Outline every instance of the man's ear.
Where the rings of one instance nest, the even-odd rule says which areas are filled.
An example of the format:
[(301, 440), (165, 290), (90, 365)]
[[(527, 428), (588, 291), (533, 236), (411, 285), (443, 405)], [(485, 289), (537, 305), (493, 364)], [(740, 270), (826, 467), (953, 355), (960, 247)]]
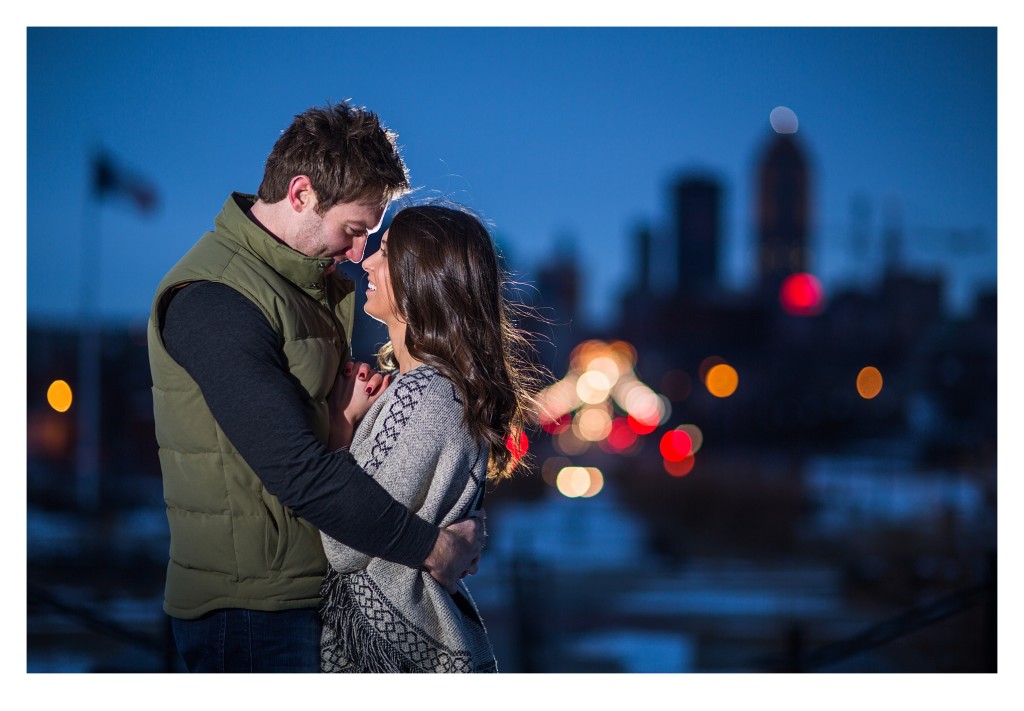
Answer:
[(304, 175), (298, 175), (293, 177), (290, 182), (287, 196), (291, 207), (296, 212), (302, 212), (307, 209), (315, 207), (317, 200), (315, 192), (312, 187), (310, 179)]

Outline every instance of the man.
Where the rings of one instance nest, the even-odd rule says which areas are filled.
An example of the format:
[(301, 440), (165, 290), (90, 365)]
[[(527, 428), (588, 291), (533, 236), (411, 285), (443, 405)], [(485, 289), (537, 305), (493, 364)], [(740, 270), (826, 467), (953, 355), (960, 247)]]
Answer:
[(176, 643), (190, 671), (319, 671), (319, 589), (326, 565), (318, 529), (364, 553), (428, 571), (448, 589), (461, 576), (475, 571), (483, 536), (480, 523), (470, 519), (440, 530), (407, 511), (360, 469), (346, 452), (328, 450), (330, 423), (328, 400), (339, 371), (375, 393), (385, 384), (370, 367), (350, 363), (350, 337), (354, 314), (354, 284), (335, 272), (336, 261), (360, 262), (368, 235), (378, 229), (389, 202), (410, 190), (408, 176), (393, 134), (371, 112), (344, 104), (306, 110), (281, 135), (268, 158), (258, 197), (233, 193), (217, 217), (214, 230), (205, 234), (167, 274), (157, 289), (148, 328), (156, 428), (171, 537), (164, 609), (171, 617)]

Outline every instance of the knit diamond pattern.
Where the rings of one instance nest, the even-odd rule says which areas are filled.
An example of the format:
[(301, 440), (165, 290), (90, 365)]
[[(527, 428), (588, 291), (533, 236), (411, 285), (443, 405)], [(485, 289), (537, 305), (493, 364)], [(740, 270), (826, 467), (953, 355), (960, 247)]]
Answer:
[(383, 428), (375, 435), (371, 460), (365, 464), (364, 468), (371, 476), (376, 472), (393, 448), (401, 431), (413, 417), (421, 395), (436, 374), (435, 369), (419, 368), (404, 375), (394, 386), (395, 392), (384, 419)]

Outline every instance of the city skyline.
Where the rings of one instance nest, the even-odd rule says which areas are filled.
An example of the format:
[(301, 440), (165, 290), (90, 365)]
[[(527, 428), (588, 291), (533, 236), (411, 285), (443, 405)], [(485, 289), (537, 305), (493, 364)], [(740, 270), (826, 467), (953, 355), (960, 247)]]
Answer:
[[(28, 318), (72, 322), (79, 312), (82, 239), (93, 240), (100, 276), (96, 302), (102, 318), (119, 322), (144, 320), (158, 278), (205, 229), (231, 189), (255, 192), (274, 134), (305, 107), (348, 97), (375, 110), (398, 132), (419, 199), (442, 196), (465, 203), (488, 219), (511, 264), (528, 282), (561, 243), (573, 244), (583, 279), (580, 317), (603, 323), (612, 318), (619, 296), (635, 280), (633, 230), (642, 221), (663, 233), (670, 218), (670, 184), (679, 174), (705, 173), (722, 183), (722, 282), (737, 288), (749, 286), (756, 238), (753, 217), (755, 164), (772, 131), (769, 116), (782, 105), (795, 112), (813, 172), (810, 268), (830, 287), (865, 279), (881, 266), (883, 214), (896, 203), (906, 232), (905, 259), (914, 267), (947, 273), (953, 306), (968, 309), (974, 288), (996, 284), (996, 65), (995, 28), (29, 28), (28, 39)], [(144, 177), (158, 190), (159, 207), (149, 218), (109, 200), (86, 215), (91, 151), (105, 148), (120, 167)], [(319, 69), (300, 82), (286, 82), (266, 58), (268, 46)], [(854, 206), (867, 206), (865, 223), (868, 251), (854, 252)], [(382, 50), (338, 58), (327, 47), (355, 41)], [(251, 102), (245, 76), (258, 72), (268, 100)], [(46, 276), (55, 251), (65, 256), (66, 271), (56, 284)], [(63, 120), (66, 106), (76, 107), (75, 122)]]

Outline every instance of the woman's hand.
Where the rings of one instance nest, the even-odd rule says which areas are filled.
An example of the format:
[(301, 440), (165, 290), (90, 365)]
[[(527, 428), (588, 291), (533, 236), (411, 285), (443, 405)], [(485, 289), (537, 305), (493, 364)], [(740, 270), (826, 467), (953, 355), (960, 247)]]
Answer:
[(373, 404), (389, 385), (392, 379), (390, 375), (382, 376), (368, 364), (349, 360), (340, 370), (329, 399), (331, 422), (331, 431), (328, 445), (332, 450), (349, 445), (356, 428)]

